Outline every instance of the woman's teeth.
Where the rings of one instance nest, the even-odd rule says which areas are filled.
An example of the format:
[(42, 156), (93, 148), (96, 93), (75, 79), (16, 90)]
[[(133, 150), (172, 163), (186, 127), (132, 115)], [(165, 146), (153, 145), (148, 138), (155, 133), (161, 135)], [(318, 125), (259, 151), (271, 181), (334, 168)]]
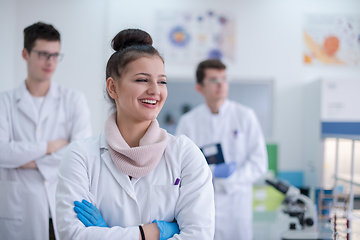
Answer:
[(149, 104), (155, 105), (157, 101), (156, 100), (152, 100), (144, 99), (145, 100), (140, 100), (141, 102)]

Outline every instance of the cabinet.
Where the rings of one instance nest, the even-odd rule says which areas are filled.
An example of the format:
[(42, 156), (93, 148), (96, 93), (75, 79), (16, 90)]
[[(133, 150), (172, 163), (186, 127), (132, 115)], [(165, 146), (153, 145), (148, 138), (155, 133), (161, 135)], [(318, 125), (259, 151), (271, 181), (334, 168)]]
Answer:
[(305, 184), (313, 188), (328, 189), (333, 189), (333, 196), (337, 196), (341, 192), (346, 194), (348, 201), (347, 208), (347, 216), (351, 219), (356, 220), (357, 214), (353, 212), (354, 204), (354, 196), (360, 192), (360, 84), (360, 79), (347, 80), (341, 79), (319, 79), (306, 86), (304, 90), (304, 152), (304, 166)]
[[(340, 138), (350, 139), (347, 141), (360, 140), (360, 79), (347, 80), (339, 79), (335, 80), (331, 79), (319, 79), (305, 86), (304, 93), (304, 112), (303, 127), (304, 131), (303, 144), (303, 150), (305, 185), (315, 188), (324, 187), (328, 184), (325, 180), (326, 175), (325, 171), (327, 167), (332, 168), (323, 160), (328, 153), (325, 148), (331, 145), (331, 140), (334, 144), (334, 139)], [(344, 153), (350, 155), (351, 149)], [(342, 167), (351, 162), (347, 163), (342, 163)]]

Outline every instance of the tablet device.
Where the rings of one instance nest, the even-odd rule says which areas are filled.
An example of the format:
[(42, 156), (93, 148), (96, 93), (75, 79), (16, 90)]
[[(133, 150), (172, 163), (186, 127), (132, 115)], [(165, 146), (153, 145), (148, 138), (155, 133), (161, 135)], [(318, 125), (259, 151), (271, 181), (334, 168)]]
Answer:
[(205, 157), (208, 164), (218, 164), (226, 162), (224, 160), (221, 145), (220, 143), (216, 143), (218, 144), (207, 145), (199, 149), (203, 152), (203, 153)]

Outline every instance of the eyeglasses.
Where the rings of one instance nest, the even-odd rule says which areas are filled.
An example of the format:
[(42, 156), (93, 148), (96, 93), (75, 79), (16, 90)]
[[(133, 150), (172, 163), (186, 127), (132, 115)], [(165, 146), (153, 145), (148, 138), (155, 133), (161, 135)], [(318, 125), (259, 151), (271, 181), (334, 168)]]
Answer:
[(60, 62), (62, 60), (63, 56), (63, 54), (59, 53), (55, 53), (51, 54), (45, 51), (31, 50), (33, 52), (37, 53), (38, 55), (39, 60), (44, 61), (48, 61), (52, 56), (55, 61)]
[(211, 78), (206, 81), (212, 84), (216, 84), (225, 83), (229, 82), (229, 79), (225, 78), (221, 79), (217, 78)]

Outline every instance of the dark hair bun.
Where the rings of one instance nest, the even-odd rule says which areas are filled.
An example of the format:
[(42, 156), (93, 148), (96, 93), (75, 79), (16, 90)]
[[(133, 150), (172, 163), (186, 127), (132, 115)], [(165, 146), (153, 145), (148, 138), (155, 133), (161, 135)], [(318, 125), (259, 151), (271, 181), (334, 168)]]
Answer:
[(113, 38), (112, 43), (112, 48), (116, 51), (118, 51), (132, 45), (152, 45), (152, 39), (150, 35), (146, 32), (142, 30), (138, 29), (125, 29), (120, 32)]

